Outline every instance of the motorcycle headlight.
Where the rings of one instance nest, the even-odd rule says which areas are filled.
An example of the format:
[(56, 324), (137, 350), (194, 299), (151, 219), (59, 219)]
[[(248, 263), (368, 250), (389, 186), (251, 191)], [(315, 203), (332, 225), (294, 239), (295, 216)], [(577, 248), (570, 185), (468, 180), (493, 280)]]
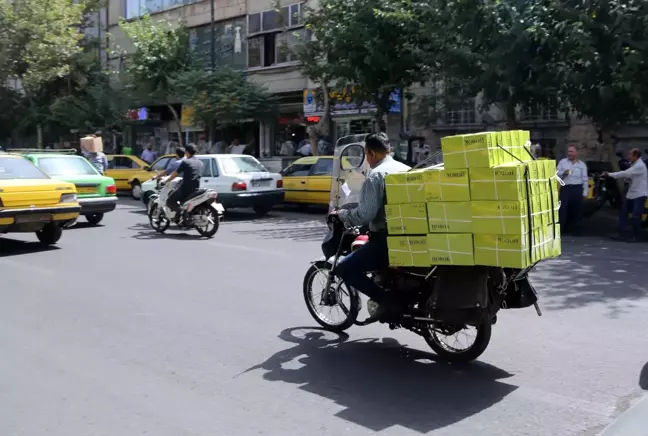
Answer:
[(75, 194), (62, 194), (61, 196), (60, 203), (72, 203), (77, 202), (77, 195)]

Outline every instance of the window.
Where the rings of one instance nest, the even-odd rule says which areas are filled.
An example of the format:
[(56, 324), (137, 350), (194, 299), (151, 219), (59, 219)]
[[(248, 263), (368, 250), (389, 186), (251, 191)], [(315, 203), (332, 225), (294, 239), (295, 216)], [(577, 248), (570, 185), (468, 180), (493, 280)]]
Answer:
[(111, 169), (131, 169), (135, 168), (136, 169), (140, 167), (136, 162), (131, 159), (127, 157), (121, 157), (117, 156), (110, 160), (108, 168)]
[(46, 158), (39, 158), (38, 163), (39, 167), (49, 175), (54, 176), (93, 175), (97, 175), (96, 169), (85, 159), (77, 157), (48, 157)]
[(248, 16), (248, 68), (266, 67), (289, 62), (297, 61), (294, 51), (294, 47), (307, 36), (306, 29), (298, 27), (303, 26), (303, 17), (302, 4), (298, 3), (281, 8), (279, 11), (274, 9), (254, 14)]
[(211, 163), (212, 169), (213, 177), (219, 177), (219, 171), (217, 163), (215, 159), (211, 159)]
[(223, 171), (228, 174), (248, 173), (261, 172), (268, 172), (266, 168), (253, 157), (244, 156), (246, 157), (224, 157), (220, 158)]
[[(246, 35), (247, 31), (245, 18), (239, 18), (237, 19), (214, 23), (214, 46), (215, 64), (220, 66), (224, 65), (237, 69), (244, 69), (248, 66), (246, 56), (248, 51)], [(196, 56), (196, 58), (202, 62), (206, 68), (211, 67), (211, 25), (207, 25), (197, 27), (190, 30), (190, 45)]]
[(537, 105), (527, 109), (522, 109), (520, 116), (520, 121), (556, 121), (559, 119), (558, 114), (558, 110), (556, 105), (549, 105), (543, 106)]
[(294, 164), (286, 168), (281, 174), (286, 177), (303, 177), (309, 175), (313, 164)]
[(162, 158), (155, 162), (154, 164), (151, 168), (152, 170), (157, 171), (162, 171), (166, 169), (166, 168), (169, 164), (172, 158)]
[(213, 177), (212, 164), (212, 160), (214, 159), (208, 158), (202, 158), (204, 159), (199, 159), (203, 164), (203, 170), (201, 176), (202, 177)]
[(476, 123), (476, 118), (475, 103), (474, 99), (468, 99), (462, 103), (449, 103), (446, 113), (446, 123), (455, 125), (468, 124), (472, 124)]
[(125, 9), (126, 13), (125, 19), (131, 19), (140, 17), (146, 14), (151, 14), (159, 12), (179, 6), (195, 3), (202, 0), (125, 0)]
[(311, 175), (316, 176), (331, 176), (333, 169), (333, 159), (320, 158), (314, 166), (313, 171)]
[(49, 178), (44, 172), (39, 169), (31, 162), (23, 158), (14, 158), (16, 157), (6, 158), (0, 157), (0, 180), (5, 179), (45, 179)]

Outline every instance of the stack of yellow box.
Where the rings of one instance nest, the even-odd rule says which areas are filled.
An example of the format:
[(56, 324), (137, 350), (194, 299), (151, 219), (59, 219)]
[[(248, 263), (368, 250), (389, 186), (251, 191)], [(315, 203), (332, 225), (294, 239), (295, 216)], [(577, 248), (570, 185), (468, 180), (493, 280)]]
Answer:
[(452, 136), (441, 139), (444, 165), (386, 176), (386, 185), (389, 258), (391, 266), (478, 265), (525, 268), (540, 260), (560, 255), (560, 235), (558, 223), (558, 197), (555, 162), (547, 160), (532, 161), (528, 131), (505, 131)]

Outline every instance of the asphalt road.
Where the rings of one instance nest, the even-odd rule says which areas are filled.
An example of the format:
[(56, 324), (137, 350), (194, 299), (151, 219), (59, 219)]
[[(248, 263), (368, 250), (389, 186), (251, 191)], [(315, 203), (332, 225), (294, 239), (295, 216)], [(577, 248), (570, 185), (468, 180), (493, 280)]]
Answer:
[(243, 212), (229, 217), (213, 240), (197, 240), (196, 234), (171, 231), (163, 237), (152, 232), (139, 204), (126, 201), (97, 228), (82, 226), (66, 231), (57, 249), (42, 250), (31, 235), (0, 239), (0, 436), (249, 436), (389, 435), (402, 436), (426, 434), (456, 436), (552, 436), (595, 435), (639, 398), (648, 384), (648, 371), (641, 369), (648, 363), (648, 245), (623, 245), (594, 239), (566, 240), (563, 258), (542, 264), (533, 277), (542, 297), (542, 318), (531, 309), (501, 313), (490, 346), (478, 363), (459, 369), (436, 361), (423, 340), (405, 331), (391, 331), (382, 325), (351, 329), (347, 338), (316, 331), (301, 296), (302, 279), (311, 259), (319, 256), (319, 243), (324, 231), (322, 215), (280, 211), (261, 221)]

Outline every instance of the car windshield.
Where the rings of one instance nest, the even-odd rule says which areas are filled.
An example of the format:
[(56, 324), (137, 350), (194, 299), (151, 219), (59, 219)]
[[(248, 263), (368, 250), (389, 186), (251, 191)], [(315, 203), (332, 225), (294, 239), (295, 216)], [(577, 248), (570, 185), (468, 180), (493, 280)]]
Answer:
[(69, 156), (71, 157), (53, 157), (39, 158), (38, 161), (39, 167), (48, 174), (54, 176), (59, 176), (78, 175), (82, 176), (87, 175), (97, 175), (97, 171), (85, 158)]
[(49, 177), (42, 171), (25, 158), (18, 158), (0, 157), (0, 179), (48, 179)]
[(269, 172), (266, 168), (254, 158), (245, 156), (245, 157), (237, 156), (239, 157), (222, 157), (221, 160), (224, 172), (229, 174), (242, 173), (265, 172)]

